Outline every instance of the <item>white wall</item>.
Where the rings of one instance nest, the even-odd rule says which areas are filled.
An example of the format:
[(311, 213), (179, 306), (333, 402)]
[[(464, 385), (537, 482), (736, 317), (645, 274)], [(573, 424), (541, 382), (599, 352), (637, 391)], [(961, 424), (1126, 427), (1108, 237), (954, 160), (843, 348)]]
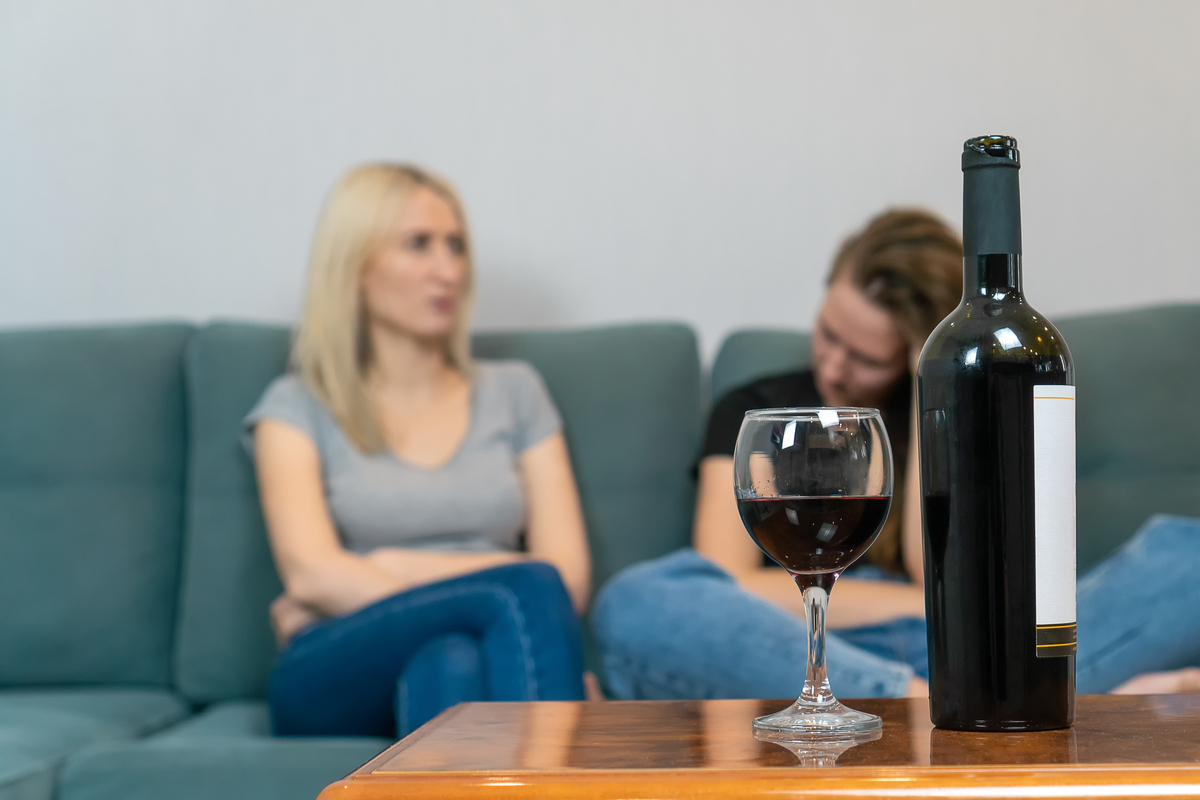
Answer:
[(467, 197), (481, 262), (479, 327), (565, 326), (662, 317), (691, 321), (710, 352), (729, 329), (752, 325), (809, 325), (830, 255), (842, 236), (888, 204), (922, 204), (958, 221), (961, 141), (993, 131), (1017, 136), (1022, 147), (1027, 291), (1049, 315), (1200, 298), (1200, 262), (1194, 242), (1200, 222), (1200, 2), (1051, 2), (743, 2), (739, 0), (518, 0), (399, 2), (392, 0), (196, 0), (192, 2), (0, 0), (0, 326), (177, 317), (291, 320), (298, 309), (308, 239), (324, 193), (339, 172), (359, 160), (385, 158), (419, 161), (452, 177)]

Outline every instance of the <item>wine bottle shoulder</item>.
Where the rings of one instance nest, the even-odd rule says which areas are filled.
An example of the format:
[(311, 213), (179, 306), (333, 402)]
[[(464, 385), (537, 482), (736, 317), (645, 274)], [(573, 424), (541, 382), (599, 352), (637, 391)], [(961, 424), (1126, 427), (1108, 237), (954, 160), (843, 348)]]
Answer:
[(986, 363), (1005, 362), (1027, 362), (1058, 366), (1053, 372), (1062, 372), (1068, 381), (1073, 381), (1073, 368), (1069, 349), (1061, 334), (1051, 322), (1022, 299), (993, 300), (986, 296), (965, 300), (937, 326), (926, 342), (921, 355), (921, 363), (934, 362), (957, 364), (965, 368)]

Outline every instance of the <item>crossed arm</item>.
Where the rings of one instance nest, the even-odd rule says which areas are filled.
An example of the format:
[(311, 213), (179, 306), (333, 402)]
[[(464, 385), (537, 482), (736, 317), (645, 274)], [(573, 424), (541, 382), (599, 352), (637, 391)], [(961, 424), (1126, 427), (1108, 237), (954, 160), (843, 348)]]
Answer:
[(583, 611), (590, 593), (591, 566), (581, 508), (563, 435), (553, 434), (518, 456), (528, 504), (527, 553), (456, 553), (384, 547), (362, 556), (348, 551), (340, 544), (325, 498), (317, 449), (310, 437), (287, 423), (266, 419), (255, 427), (256, 470), (263, 512), (273, 555), (285, 592), (271, 607), (272, 624), (282, 645), (301, 627), (322, 618), (348, 614), (398, 592), (492, 567), (530, 559), (544, 560), (557, 568), (577, 610)]

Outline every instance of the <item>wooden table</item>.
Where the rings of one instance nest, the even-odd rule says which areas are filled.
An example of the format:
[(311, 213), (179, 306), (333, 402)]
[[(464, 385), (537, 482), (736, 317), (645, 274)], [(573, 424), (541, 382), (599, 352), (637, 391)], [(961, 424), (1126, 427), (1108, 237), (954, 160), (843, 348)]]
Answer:
[(1022, 734), (953, 732), (932, 729), (925, 700), (856, 700), (846, 704), (882, 715), (886, 725), (877, 740), (797, 753), (752, 737), (751, 718), (783, 708), (788, 701), (732, 701), (466, 704), (450, 709), (322, 793), (320, 800), (380, 800), (384, 798), (661, 798), (825, 797), (848, 798), (963, 798), (1200, 797), (1200, 696), (1079, 696), (1076, 725), (1068, 730)]

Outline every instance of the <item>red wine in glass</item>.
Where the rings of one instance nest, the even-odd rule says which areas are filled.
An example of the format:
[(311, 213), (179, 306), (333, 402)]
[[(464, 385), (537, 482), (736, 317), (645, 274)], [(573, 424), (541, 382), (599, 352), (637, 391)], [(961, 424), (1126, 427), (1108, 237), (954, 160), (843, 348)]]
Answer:
[(737, 504), (743, 523), (758, 546), (788, 572), (794, 574), (842, 572), (865, 552), (886, 520), (891, 502), (891, 497), (818, 496), (814, 497), (777, 497), (741, 499)]

